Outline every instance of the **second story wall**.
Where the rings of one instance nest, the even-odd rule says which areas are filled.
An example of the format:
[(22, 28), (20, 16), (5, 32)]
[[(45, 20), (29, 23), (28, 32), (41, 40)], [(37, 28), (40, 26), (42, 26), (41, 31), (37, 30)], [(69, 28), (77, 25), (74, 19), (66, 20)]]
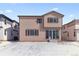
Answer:
[(60, 15), (55, 13), (52, 13), (44, 15), (44, 27), (62, 27), (62, 22), (63, 22), (62, 18), (64, 18)]
[[(40, 28), (40, 24), (37, 23), (37, 19), (42, 19), (42, 17), (20, 17), (20, 25), (21, 29), (39, 29)], [(41, 24), (42, 24), (42, 23), (41, 22)]]
[(3, 30), (4, 38), (6, 41), (7, 39), (10, 40), (12, 39), (12, 21), (10, 21), (7, 19), (3, 17), (2, 16), (3, 23), (2, 21), (3, 27), (4, 32)]

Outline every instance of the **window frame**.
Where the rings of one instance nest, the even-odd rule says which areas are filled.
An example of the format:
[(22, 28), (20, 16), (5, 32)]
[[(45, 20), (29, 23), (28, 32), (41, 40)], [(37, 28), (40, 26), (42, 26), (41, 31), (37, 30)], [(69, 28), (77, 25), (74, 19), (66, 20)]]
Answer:
[(76, 32), (74, 30), (74, 38), (76, 36)]
[(58, 30), (54, 30), (53, 33), (53, 39), (59, 39), (59, 31)]
[(5, 28), (4, 30), (4, 35), (8, 34), (7, 33), (7, 30)]
[(39, 34), (39, 30), (35, 29), (26, 29), (25, 31), (25, 35), (28, 36), (38, 36)]
[(4, 20), (4, 24), (7, 24), (7, 20), (5, 18)]
[(43, 22), (42, 18), (37, 18), (37, 22), (36, 20), (37, 24), (41, 24)]
[(58, 18), (56, 17), (48, 17), (47, 20), (48, 23), (58, 23)]

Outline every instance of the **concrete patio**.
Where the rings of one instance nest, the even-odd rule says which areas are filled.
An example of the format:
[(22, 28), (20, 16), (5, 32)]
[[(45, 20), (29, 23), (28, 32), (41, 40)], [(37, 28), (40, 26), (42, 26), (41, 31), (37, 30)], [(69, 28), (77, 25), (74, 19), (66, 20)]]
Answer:
[(79, 42), (1, 42), (0, 45), (0, 56), (79, 56)]

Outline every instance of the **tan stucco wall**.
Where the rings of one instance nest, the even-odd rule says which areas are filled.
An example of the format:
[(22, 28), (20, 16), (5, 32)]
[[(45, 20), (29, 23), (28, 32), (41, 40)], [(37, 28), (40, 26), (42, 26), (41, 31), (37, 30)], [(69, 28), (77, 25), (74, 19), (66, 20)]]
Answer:
[[(41, 25), (37, 24), (36, 20), (37, 22), (37, 18), (36, 17), (32, 18), (26, 18), (28, 17), (20, 19), (20, 41), (35, 41), (33, 42), (38, 41), (46, 41), (45, 38), (45, 32), (42, 30), (40, 30), (40, 26)], [(39, 30), (39, 36), (26, 36), (25, 33), (25, 29), (35, 29)]]
[(76, 35), (74, 38), (75, 26), (72, 26), (68, 28), (69, 36), (69, 40), (76, 40)]
[[(62, 17), (56, 14), (48, 14), (44, 16), (44, 27), (62, 27)], [(58, 23), (48, 23), (47, 20), (48, 17), (57, 17), (58, 19)]]
[[(75, 26), (76, 25), (71, 25), (73, 26), (65, 27), (65, 28), (62, 33), (62, 39), (65, 40), (76, 40), (76, 35), (74, 38)], [(65, 33), (63, 33), (64, 31), (68, 31)], [(69, 32), (69, 36), (67, 35)]]
[(79, 41), (79, 24), (78, 22), (75, 26), (76, 38), (77, 41)]

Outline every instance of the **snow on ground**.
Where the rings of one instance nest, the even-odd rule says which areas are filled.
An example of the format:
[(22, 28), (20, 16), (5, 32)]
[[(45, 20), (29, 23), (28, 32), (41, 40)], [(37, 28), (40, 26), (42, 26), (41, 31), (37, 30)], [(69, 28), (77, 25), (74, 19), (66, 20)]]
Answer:
[(79, 54), (79, 42), (1, 42), (0, 45), (0, 56), (78, 56)]

